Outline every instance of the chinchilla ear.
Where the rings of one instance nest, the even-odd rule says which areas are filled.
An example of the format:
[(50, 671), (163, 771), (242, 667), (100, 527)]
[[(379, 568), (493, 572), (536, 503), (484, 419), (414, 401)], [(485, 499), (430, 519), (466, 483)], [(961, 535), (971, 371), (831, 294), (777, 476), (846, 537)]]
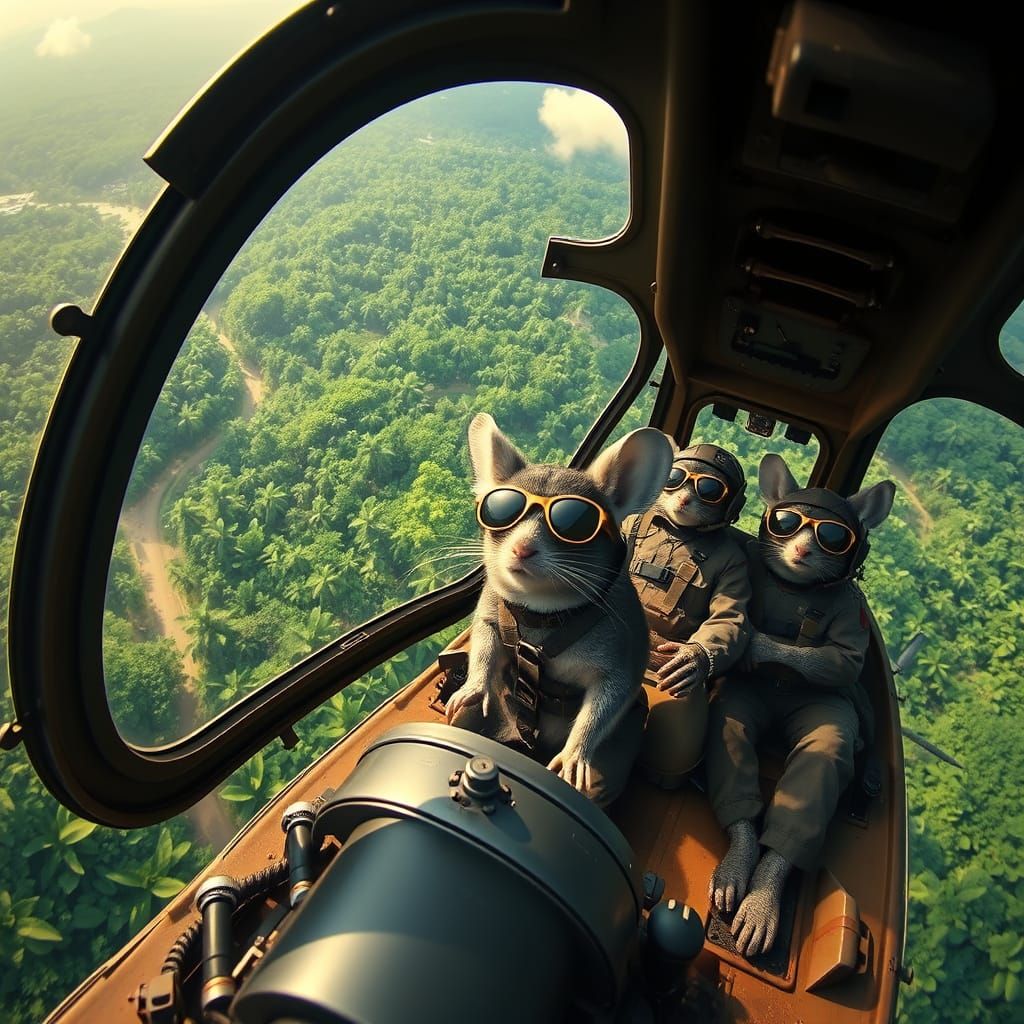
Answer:
[(865, 528), (869, 530), (873, 529), (882, 523), (890, 513), (894, 499), (896, 487), (893, 481), (885, 480), (862, 490), (847, 499), (854, 509)]
[(632, 432), (601, 454), (588, 469), (588, 473), (608, 497), (620, 522), (625, 516), (646, 510), (657, 497), (667, 480), (672, 464), (673, 450), (668, 436), (653, 428), (642, 428)]
[(799, 489), (799, 486), (782, 457), (774, 453), (769, 453), (763, 457), (759, 467), (759, 485), (762, 496), (767, 503), (771, 504), (780, 501), (787, 495)]
[(508, 440), (498, 427), (494, 419), (488, 413), (479, 413), (473, 418), (468, 431), (470, 455), (475, 477), (475, 492), (481, 493), (504, 481), (526, 466), (526, 459)]

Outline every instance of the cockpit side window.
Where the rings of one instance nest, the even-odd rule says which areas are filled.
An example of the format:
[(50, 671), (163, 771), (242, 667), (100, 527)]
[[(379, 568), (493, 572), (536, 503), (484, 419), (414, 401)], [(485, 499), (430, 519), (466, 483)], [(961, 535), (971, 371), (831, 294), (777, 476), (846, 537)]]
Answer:
[[(914, 662), (896, 677), (905, 739), (910, 866), (907, 962), (915, 964), (915, 983), (901, 995), (901, 1017), (909, 1021), (1011, 1019), (1022, 981), (1019, 938), (1024, 931), (1024, 903), (1017, 897), (1024, 872), (1024, 819), (1019, 796), (1024, 777), (1024, 754), (1019, 740), (1024, 726), (1024, 563), (1020, 545), (1024, 508), (1024, 431), (995, 413), (960, 399), (932, 399), (905, 410), (888, 426), (864, 482), (888, 478), (897, 482), (896, 503), (884, 529), (872, 536), (863, 585), (895, 661), (917, 631), (927, 637)], [(941, 761), (906, 737), (908, 728), (963, 764), (963, 771)]]
[(999, 343), (1000, 351), (1007, 364), (1018, 373), (1024, 375), (1024, 302), (1008, 318), (999, 333)]
[[(640, 343), (637, 318), (624, 299), (590, 285), (538, 279), (546, 238), (555, 233), (597, 239), (619, 231), (629, 213), (626, 131), (610, 107), (591, 95), (540, 85), (507, 83), (451, 90), (395, 110), (339, 145), (301, 178), (274, 208), (223, 274), (173, 366), (136, 460), (109, 575), (104, 656), (109, 698), (121, 734), (142, 746), (171, 741), (367, 618), (461, 577), (479, 562), (465, 431), (474, 413), (486, 410), (533, 460), (565, 463), (631, 370)], [(140, 708), (131, 700), (143, 653), (152, 707)]]

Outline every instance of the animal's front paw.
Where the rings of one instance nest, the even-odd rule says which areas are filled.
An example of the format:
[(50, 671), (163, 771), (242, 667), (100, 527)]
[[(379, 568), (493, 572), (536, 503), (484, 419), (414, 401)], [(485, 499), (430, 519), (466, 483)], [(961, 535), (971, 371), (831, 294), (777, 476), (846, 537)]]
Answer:
[(665, 643), (658, 646), (657, 651), (671, 655), (670, 660), (658, 670), (658, 689), (666, 691), (677, 698), (693, 687), (705, 682), (710, 674), (711, 663), (706, 651), (698, 644)]
[(754, 666), (763, 662), (776, 660), (777, 656), (775, 640), (761, 632), (754, 632), (750, 640), (747, 654)]
[(447, 720), (449, 725), (459, 712), (475, 705), (482, 704), (481, 712), (486, 719), (490, 708), (490, 692), (486, 684), (479, 684), (468, 682), (450, 697), (445, 707)]
[(570, 750), (566, 748), (553, 758), (547, 767), (552, 771), (586, 796), (593, 797), (594, 792), (592, 767), (589, 760), (585, 757), (580, 750)]

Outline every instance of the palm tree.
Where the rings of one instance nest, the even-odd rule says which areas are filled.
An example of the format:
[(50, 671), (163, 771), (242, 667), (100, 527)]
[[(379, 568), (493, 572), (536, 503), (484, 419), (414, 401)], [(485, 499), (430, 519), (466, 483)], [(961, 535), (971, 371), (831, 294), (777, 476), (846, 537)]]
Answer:
[(424, 388), (422, 379), (414, 371), (410, 371), (396, 384), (394, 394), (401, 406), (409, 411), (416, 409), (422, 403), (424, 395)]
[(235, 703), (250, 687), (252, 683), (251, 671), (246, 669), (241, 670), (232, 669), (220, 680), (208, 679), (206, 683), (206, 692), (208, 696), (216, 696), (216, 706), (220, 708), (227, 707)]
[(290, 655), (300, 657), (320, 648), (337, 635), (337, 627), (332, 617), (318, 606), (310, 611), (305, 620), (298, 625), (291, 625), (288, 630), (288, 637), (293, 643)]
[(279, 577), (286, 572), (289, 561), (289, 544), (283, 537), (275, 536), (268, 543), (260, 556), (260, 560), (264, 562), (274, 577)]
[(188, 615), (184, 617), (184, 630), (191, 638), (189, 650), (193, 657), (208, 665), (211, 661), (211, 656), (218, 648), (226, 645), (229, 632), (225, 612), (209, 607), (208, 599), (204, 597), (202, 601), (193, 607)]
[(337, 586), (341, 578), (341, 573), (328, 567), (324, 567), (313, 572), (305, 582), (311, 589), (311, 595), (315, 600), (322, 601), (322, 594), (326, 591), (328, 596), (337, 597)]
[(181, 384), (185, 392), (191, 397), (201, 397), (205, 395), (212, 380), (212, 374), (200, 362), (191, 362), (184, 367), (181, 379)]
[(200, 573), (198, 567), (187, 558), (173, 559), (167, 563), (167, 576), (171, 583), (181, 594), (190, 599), (200, 591)]
[(369, 548), (375, 545), (378, 538), (384, 535), (386, 531), (380, 520), (385, 507), (374, 496), (370, 496), (361, 503), (359, 514), (349, 522), (349, 527), (353, 532), (355, 543), (361, 548)]
[(215, 522), (206, 524), (203, 530), (203, 535), (210, 543), (218, 561), (224, 565), (228, 551), (234, 549), (234, 536), (236, 529), (235, 525), (227, 526), (223, 517), (218, 517)]
[(325, 497), (321, 495), (317, 495), (313, 499), (311, 507), (306, 519), (309, 527), (315, 528), (326, 525), (326, 520), (331, 509), (331, 505)]
[(186, 495), (173, 504), (167, 517), (167, 525), (180, 544), (184, 543), (185, 539), (199, 530), (203, 522), (202, 509), (197, 500)]
[(184, 430), (187, 436), (192, 437), (202, 425), (202, 412), (198, 405), (185, 400), (179, 408), (178, 428)]
[(263, 525), (269, 528), (271, 523), (286, 506), (288, 497), (288, 493), (284, 487), (269, 481), (264, 487), (257, 489), (253, 507), (255, 512), (263, 514)]

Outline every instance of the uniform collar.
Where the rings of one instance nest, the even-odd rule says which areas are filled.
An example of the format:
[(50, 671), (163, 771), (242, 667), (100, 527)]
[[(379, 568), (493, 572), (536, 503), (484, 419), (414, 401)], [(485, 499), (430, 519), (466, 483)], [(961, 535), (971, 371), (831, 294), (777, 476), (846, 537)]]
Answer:
[(561, 626), (589, 610), (592, 606), (592, 601), (572, 608), (550, 612), (538, 612), (521, 605), (514, 604), (502, 599), (505, 606), (512, 615), (518, 626), (532, 628), (556, 628)]

